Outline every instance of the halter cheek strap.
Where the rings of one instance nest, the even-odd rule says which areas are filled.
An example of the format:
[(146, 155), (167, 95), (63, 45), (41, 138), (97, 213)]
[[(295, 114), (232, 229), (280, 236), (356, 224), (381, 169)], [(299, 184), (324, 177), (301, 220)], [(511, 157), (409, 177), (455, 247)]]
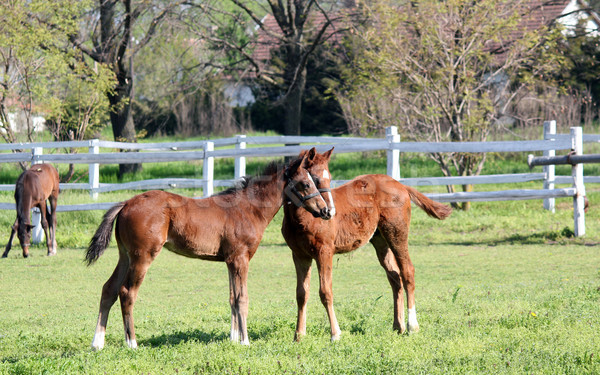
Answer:
[(305, 202), (310, 199), (320, 195), (319, 191), (311, 194), (303, 195), (297, 190), (292, 180), (287, 185), (285, 189), (286, 195), (298, 208), (303, 207)]

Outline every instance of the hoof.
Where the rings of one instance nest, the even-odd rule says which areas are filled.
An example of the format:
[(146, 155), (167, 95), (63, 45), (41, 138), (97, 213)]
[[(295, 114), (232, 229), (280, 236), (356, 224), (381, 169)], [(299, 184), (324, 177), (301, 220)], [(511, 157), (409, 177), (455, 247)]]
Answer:
[(420, 328), (418, 324), (417, 324), (413, 326), (409, 325), (408, 330), (408, 334), (411, 334), (419, 332)]
[(305, 332), (295, 332), (294, 339), (295, 342), (300, 342), (306, 334)]
[(341, 336), (341, 333), (337, 333), (339, 334), (332, 335), (331, 338), (331, 342), (339, 341)]

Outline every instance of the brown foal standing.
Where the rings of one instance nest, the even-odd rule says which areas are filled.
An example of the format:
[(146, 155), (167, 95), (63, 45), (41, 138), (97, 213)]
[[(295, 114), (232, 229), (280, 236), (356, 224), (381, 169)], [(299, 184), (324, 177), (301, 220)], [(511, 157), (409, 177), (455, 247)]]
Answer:
[[(59, 175), (56, 169), (50, 164), (36, 164), (22, 173), (17, 180), (14, 194), (16, 205), (17, 217), (13, 225), (9, 239), (2, 257), (7, 257), (12, 245), (13, 239), (16, 232), (21, 245), (23, 257), (28, 257), (31, 237), (31, 230), (33, 227), (30, 220), (30, 210), (34, 207), (38, 207), (41, 213), (41, 224), (45, 234), (47, 245), (47, 256), (55, 255), (57, 251), (56, 232), (57, 217), (56, 214), (57, 203), (59, 192)], [(50, 205), (50, 211), (47, 210), (47, 200)]]
[(316, 260), (320, 284), (319, 295), (328, 315), (331, 329), (331, 340), (338, 340), (341, 333), (333, 307), (332, 280), (332, 261), (334, 255), (353, 251), (370, 241), (374, 246), (380, 263), (385, 270), (392, 289), (394, 301), (394, 328), (402, 333), (406, 331), (402, 287), (406, 291), (408, 312), (408, 332), (414, 332), (419, 330), (416, 314), (414, 291), (415, 287), (414, 270), (408, 251), (408, 238), (411, 213), (411, 201), (431, 216), (438, 219), (444, 219), (450, 215), (452, 211), (450, 207), (431, 200), (411, 187), (405, 186), (387, 175), (362, 175), (337, 188), (330, 190), (330, 174), (327, 165), (333, 149), (323, 154), (317, 154), (314, 163), (308, 169), (328, 206), (333, 219), (327, 221), (316, 220), (292, 204), (285, 204), (282, 231), (284, 238), (292, 251), (297, 275), (296, 297), (298, 306), (298, 313), (295, 340), (306, 334), (306, 309), (309, 292), (311, 261)]
[(137, 347), (134, 328), (133, 309), (139, 289), (148, 268), (163, 247), (180, 255), (200, 259), (225, 262), (229, 271), (231, 318), (230, 340), (249, 345), (246, 322), (248, 311), (247, 279), (249, 262), (255, 253), (267, 226), (284, 202), (284, 192), (291, 194), (311, 216), (328, 218), (330, 212), (306, 169), (311, 166), (316, 153), (314, 148), (282, 169), (273, 163), (266, 168), (262, 176), (245, 179), (244, 185), (204, 199), (197, 200), (162, 191), (151, 191), (140, 194), (109, 209), (90, 243), (86, 256), (88, 264), (94, 263), (108, 246), (115, 220), (115, 236), (119, 252), (119, 261), (112, 275), (103, 286), (97, 324), (91, 348), (98, 350), (103, 349), (105, 332), (110, 309), (119, 296), (121, 306), (126, 342), (131, 349)]

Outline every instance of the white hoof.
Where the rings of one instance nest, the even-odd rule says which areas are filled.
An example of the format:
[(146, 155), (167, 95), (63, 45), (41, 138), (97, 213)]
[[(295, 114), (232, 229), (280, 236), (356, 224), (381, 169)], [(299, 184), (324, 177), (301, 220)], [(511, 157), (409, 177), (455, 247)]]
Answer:
[(136, 349), (138, 347), (137, 342), (136, 340), (127, 340), (127, 344), (130, 349)]
[(413, 308), (408, 310), (408, 332), (411, 333), (415, 333), (419, 331), (419, 325), (417, 319), (416, 310), (417, 309), (413, 307)]
[(92, 350), (95, 351), (99, 351), (103, 349), (104, 345), (104, 333), (96, 333), (94, 336), (91, 346)]

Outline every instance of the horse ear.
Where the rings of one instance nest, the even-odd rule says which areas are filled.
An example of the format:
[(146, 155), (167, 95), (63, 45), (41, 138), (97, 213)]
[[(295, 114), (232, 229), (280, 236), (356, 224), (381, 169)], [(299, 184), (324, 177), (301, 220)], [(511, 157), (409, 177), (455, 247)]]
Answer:
[(299, 154), (298, 158), (304, 158), (305, 156), (308, 152), (308, 150), (301, 150), (300, 154)]
[(302, 155), (304, 154), (301, 153), (298, 159), (291, 161), (285, 171), (285, 176), (288, 178), (294, 175), (299, 167), (305, 162), (306, 158), (306, 154)]
[(333, 151), (335, 147), (332, 147), (331, 149), (321, 155), (324, 157), (328, 160), (329, 160)]
[(316, 154), (317, 154), (316, 149), (314, 146), (313, 148), (312, 148), (306, 152), (305, 157), (303, 161), (303, 165), (306, 169), (307, 168), (313, 165)]

